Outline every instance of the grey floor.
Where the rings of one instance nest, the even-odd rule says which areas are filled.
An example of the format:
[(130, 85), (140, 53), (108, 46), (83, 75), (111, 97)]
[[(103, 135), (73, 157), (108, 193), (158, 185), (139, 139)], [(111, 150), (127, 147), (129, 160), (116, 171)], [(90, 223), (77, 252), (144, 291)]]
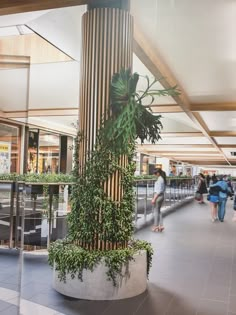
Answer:
[[(21, 279), (21, 299), (27, 302), (34, 302), (31, 306), (40, 305), (47, 307), (41, 310), (39, 308), (32, 311), (32, 315), (40, 314), (45, 315), (49, 314), (84, 315), (208, 315), (231, 315), (236, 314), (236, 222), (232, 222), (233, 211), (232, 206), (232, 201), (228, 201), (226, 218), (224, 223), (219, 222), (211, 223), (209, 204), (201, 205), (193, 202), (179, 209), (165, 218), (165, 231), (161, 234), (151, 232), (149, 227), (137, 232), (136, 237), (152, 242), (155, 252), (147, 291), (138, 297), (120, 301), (89, 302), (68, 298), (60, 295), (51, 288), (52, 273), (47, 264), (47, 257), (41, 256), (24, 255), (23, 275)], [(17, 291), (19, 280), (18, 273), (19, 261), (18, 257), (14, 252), (0, 251), (0, 314), (6, 314), (13, 315), (17, 314), (17, 305), (13, 306), (1, 298), (1, 288)]]

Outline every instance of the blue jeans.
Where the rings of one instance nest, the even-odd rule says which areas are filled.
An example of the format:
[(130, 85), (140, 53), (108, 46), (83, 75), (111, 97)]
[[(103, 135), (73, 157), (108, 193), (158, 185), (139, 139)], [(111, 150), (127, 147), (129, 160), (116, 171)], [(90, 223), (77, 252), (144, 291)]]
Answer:
[(218, 211), (218, 216), (220, 221), (223, 221), (224, 219), (225, 214), (225, 210), (227, 198), (219, 198)]

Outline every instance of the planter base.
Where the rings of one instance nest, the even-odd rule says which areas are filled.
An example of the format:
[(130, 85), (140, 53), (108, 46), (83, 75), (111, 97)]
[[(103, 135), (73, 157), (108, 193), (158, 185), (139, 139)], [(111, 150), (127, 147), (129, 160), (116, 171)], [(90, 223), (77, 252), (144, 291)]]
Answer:
[[(144, 292), (147, 287), (147, 262), (146, 251), (140, 251), (134, 255), (134, 260), (130, 261), (128, 271), (129, 269), (129, 276), (126, 276), (121, 279), (116, 287), (114, 287), (112, 281), (108, 281), (106, 273), (107, 269), (104, 262), (100, 262), (96, 267), (93, 272), (86, 270), (83, 271), (83, 279), (82, 283), (76, 276), (73, 280), (69, 273), (66, 277), (66, 282), (60, 281), (58, 274), (54, 267), (53, 274), (53, 288), (60, 293), (64, 295), (80, 299), (93, 300), (113, 300), (129, 298), (136, 296)], [(125, 265), (122, 270), (125, 274)]]

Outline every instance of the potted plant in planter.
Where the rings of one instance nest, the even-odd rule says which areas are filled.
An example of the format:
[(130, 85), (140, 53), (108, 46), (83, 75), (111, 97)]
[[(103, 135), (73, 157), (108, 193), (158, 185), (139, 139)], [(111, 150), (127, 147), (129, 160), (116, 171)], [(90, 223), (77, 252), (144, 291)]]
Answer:
[[(132, 239), (133, 231), (133, 224), (132, 220), (134, 207), (133, 184), (135, 166), (133, 159), (135, 148), (135, 142), (138, 137), (143, 144), (146, 139), (154, 143), (160, 139), (160, 133), (162, 126), (159, 115), (154, 116), (147, 107), (142, 106), (143, 100), (148, 97), (153, 102), (154, 96), (173, 95), (177, 93), (176, 87), (168, 89), (158, 90), (152, 88), (156, 80), (150, 83), (147, 77), (147, 87), (145, 91), (137, 92), (136, 90), (139, 77), (137, 73), (131, 74), (130, 70), (122, 70), (113, 76), (110, 90), (111, 106), (108, 117), (103, 123), (99, 131), (94, 149), (88, 156), (85, 164), (81, 166), (78, 160), (79, 145), (84, 135), (79, 133), (76, 145), (74, 174), (76, 181), (72, 193), (71, 206), (72, 210), (69, 216), (69, 232), (67, 238), (52, 243), (49, 249), (49, 263), (54, 267), (54, 276), (53, 285), (56, 290), (62, 293), (73, 297), (96, 300), (118, 299), (130, 297), (142, 293), (146, 288), (146, 280), (151, 264), (153, 251), (151, 245), (147, 242)], [(117, 182), (120, 187), (120, 199), (114, 201), (109, 195), (107, 185), (116, 176)]]

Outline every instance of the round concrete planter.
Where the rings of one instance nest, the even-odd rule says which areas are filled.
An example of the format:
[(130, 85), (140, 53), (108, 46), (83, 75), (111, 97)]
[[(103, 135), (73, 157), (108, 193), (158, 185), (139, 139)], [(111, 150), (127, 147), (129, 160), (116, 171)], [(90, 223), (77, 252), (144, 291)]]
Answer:
[[(86, 270), (83, 271), (83, 279), (82, 283), (76, 276), (73, 280), (68, 273), (66, 277), (66, 282), (62, 281), (58, 278), (58, 273), (54, 267), (53, 276), (53, 286), (55, 290), (64, 295), (80, 299), (93, 300), (112, 300), (130, 298), (138, 295), (144, 292), (147, 287), (147, 262), (146, 251), (139, 251), (134, 256), (134, 260), (129, 262), (129, 276), (123, 277), (121, 278), (117, 287), (114, 287), (112, 281), (107, 280), (107, 274), (106, 276), (107, 268), (104, 262), (101, 262), (94, 268), (93, 272)], [(126, 266), (123, 266), (123, 272), (125, 275)]]

